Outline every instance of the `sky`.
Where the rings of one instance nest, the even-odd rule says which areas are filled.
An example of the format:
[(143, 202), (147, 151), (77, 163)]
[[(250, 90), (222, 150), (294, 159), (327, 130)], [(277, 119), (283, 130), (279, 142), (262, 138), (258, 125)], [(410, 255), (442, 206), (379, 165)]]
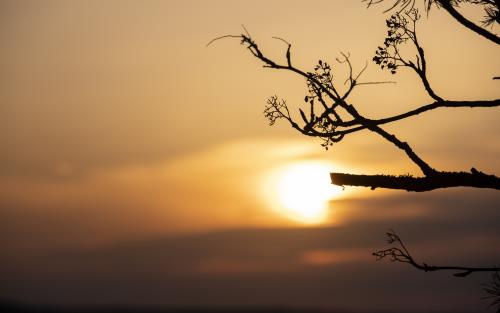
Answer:
[[(229, 38), (205, 45), (217, 36), (242, 33), (243, 24), (267, 55), (284, 62), (285, 45), (271, 37), (278, 36), (291, 42), (294, 65), (310, 71), (320, 59), (332, 62), (340, 86), (347, 69), (334, 61), (343, 52), (349, 53), (356, 70), (368, 64), (364, 77), (368, 81), (395, 80), (396, 84), (361, 86), (348, 98), (362, 113), (374, 118), (389, 116), (432, 102), (414, 73), (401, 70), (395, 77), (382, 71), (370, 60), (386, 36), (384, 6), (369, 8), (360, 1), (345, 0), (325, 1), (184, 1), (72, 0), (17, 1), (1, 0), (0, 5), (0, 248), (0, 298), (24, 303), (87, 304), (130, 304), (192, 307), (255, 306), (311, 307), (362, 310), (427, 311), (433, 309), (473, 311), (478, 307), (487, 309), (480, 286), (489, 276), (481, 274), (459, 280), (448, 273), (424, 274), (406, 265), (374, 260), (370, 252), (386, 247), (384, 233), (394, 227), (422, 259), (429, 263), (500, 264), (500, 196), (497, 191), (457, 188), (420, 194), (348, 187), (344, 189), (329, 185), (329, 171), (371, 174), (419, 174), (418, 169), (396, 148), (370, 132), (358, 132), (326, 151), (315, 138), (305, 138), (282, 122), (270, 128), (262, 113), (267, 99), (274, 95), (300, 105), (308, 89), (300, 76), (265, 68), (235, 39)], [(472, 166), (491, 175), (500, 172), (499, 111), (493, 108), (472, 109), (440, 109), (384, 127), (412, 145), (417, 153), (439, 170), (469, 171)], [(440, 96), (452, 100), (498, 99), (498, 81), (490, 79), (500, 72), (499, 48), (457, 24), (444, 12), (434, 9), (419, 22), (418, 33), (427, 58), (431, 83)], [(467, 16), (477, 16), (475, 11), (465, 7)]]

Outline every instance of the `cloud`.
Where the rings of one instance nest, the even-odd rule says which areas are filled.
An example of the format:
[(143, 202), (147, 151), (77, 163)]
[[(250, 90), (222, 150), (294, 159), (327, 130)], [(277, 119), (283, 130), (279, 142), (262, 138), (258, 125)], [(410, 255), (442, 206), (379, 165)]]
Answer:
[[(14, 264), (3, 264), (4, 282), (0, 288), (1, 295), (26, 301), (66, 303), (109, 303), (187, 306), (195, 304), (208, 307), (256, 305), (260, 306), (283, 305), (294, 307), (340, 307), (355, 310), (384, 311), (388, 309), (404, 311), (408, 306), (423, 311), (443, 309), (460, 312), (471, 310), (481, 304), (479, 283), (488, 278), (482, 274), (465, 279), (459, 279), (448, 273), (425, 273), (417, 271), (407, 265), (375, 260), (369, 252), (386, 247), (383, 236), (385, 223), (381, 221), (324, 228), (280, 228), (272, 229), (256, 228), (206, 232), (138, 240), (103, 247), (63, 249), (40, 255), (36, 258), (19, 260)], [(491, 250), (498, 242), (498, 229), (485, 228), (481, 225), (472, 225), (467, 228), (453, 227), (454, 221), (438, 224), (428, 224), (426, 219), (415, 219), (398, 225), (415, 257), (430, 264), (441, 261), (462, 263), (474, 261), (483, 264), (495, 261), (496, 252)], [(497, 234), (496, 241), (485, 241), (492, 230)], [(481, 248), (490, 253), (476, 254)]]
[[(304, 140), (262, 139), (258, 138), (229, 142), (155, 163), (120, 165), (97, 168), (85, 174), (67, 179), (58, 179), (21, 176), (4, 176), (0, 178), (0, 215), (5, 226), (2, 230), (4, 242), (10, 246), (35, 246), (42, 249), (48, 245), (87, 243), (96, 243), (161, 233), (182, 232), (225, 227), (233, 227), (286, 224), (291, 222), (269, 209), (260, 189), (266, 173), (289, 162), (313, 156), (321, 148), (315, 144)], [(63, 163), (59, 169), (60, 174), (68, 175), (75, 169), (69, 164)], [(35, 240), (31, 240), (34, 233), (38, 234)]]
[[(294, 222), (270, 209), (270, 205), (260, 189), (269, 172), (288, 163), (305, 160), (326, 160), (319, 146), (307, 140), (261, 139), (257, 138), (230, 142), (166, 160), (162, 162), (101, 168), (80, 177), (68, 180), (46, 180), (23, 177), (4, 177), (0, 179), (0, 206), (2, 242), (10, 247), (20, 249), (29, 248), (44, 249), (50, 246), (74, 244), (94, 244), (168, 233), (179, 233), (223, 228), (297, 226)], [(460, 189), (421, 194), (401, 192), (370, 191), (365, 189), (347, 188), (351, 192), (331, 202), (331, 222), (340, 223), (405, 220), (427, 218), (430, 223), (438, 223), (443, 220), (456, 220), (459, 226), (465, 220), (483, 225), (495, 225), (496, 204), (500, 201), (494, 192), (468, 190), (465, 194)], [(481, 214), (471, 214), (471, 207), (480, 210)], [(390, 228), (395, 224), (387, 223)]]
[[(392, 303), (393, 309), (406, 308), (409, 303), (424, 311), (431, 309), (472, 310), (481, 304), (479, 286), (488, 277), (477, 275), (463, 282), (447, 274), (426, 275), (404, 265), (374, 260), (370, 252), (387, 247), (383, 233), (393, 227), (418, 259), (432, 264), (451, 264), (490, 265), (500, 261), (496, 249), (500, 242), (499, 194), (494, 191), (461, 188), (424, 193), (374, 191), (353, 189), (350, 195), (331, 201), (330, 208), (338, 224), (313, 228), (299, 227), (272, 212), (259, 200), (256, 185), (268, 171), (285, 163), (321, 158), (316, 144), (304, 141), (264, 140), (257, 139), (227, 143), (156, 163), (106, 167), (72, 180), (50, 180), (4, 177), (1, 182), (0, 238), (2, 247), (2, 296), (25, 301), (72, 303), (130, 303), (184, 306), (194, 303), (210, 306), (233, 305), (269, 305), (282, 303), (293, 306), (345, 307), (355, 309), (387, 309), (387, 303)], [(365, 301), (359, 302), (359, 294), (363, 294)]]

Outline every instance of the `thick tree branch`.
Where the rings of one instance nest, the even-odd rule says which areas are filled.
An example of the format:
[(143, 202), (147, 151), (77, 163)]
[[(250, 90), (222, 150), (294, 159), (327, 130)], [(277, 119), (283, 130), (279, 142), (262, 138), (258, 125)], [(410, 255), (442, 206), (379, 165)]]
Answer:
[(332, 184), (340, 186), (351, 186), (368, 187), (372, 189), (380, 188), (396, 189), (417, 192), (421, 192), (433, 190), (441, 188), (463, 187), (487, 188), (500, 190), (500, 178), (493, 175), (489, 175), (473, 169), (471, 172), (437, 172), (433, 175), (421, 177), (415, 177), (408, 175), (399, 176), (385, 175), (361, 175), (342, 173), (330, 173)]

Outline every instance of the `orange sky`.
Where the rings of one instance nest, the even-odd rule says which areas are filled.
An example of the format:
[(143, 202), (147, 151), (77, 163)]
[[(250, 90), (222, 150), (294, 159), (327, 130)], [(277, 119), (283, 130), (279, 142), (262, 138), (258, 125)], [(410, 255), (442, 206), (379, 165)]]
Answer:
[[(279, 36), (291, 42), (294, 64), (309, 71), (319, 59), (334, 61), (341, 51), (350, 52), (354, 67), (360, 68), (368, 61), (366, 80), (396, 80), (397, 84), (358, 87), (350, 99), (369, 117), (389, 116), (431, 102), (414, 73), (403, 70), (394, 77), (380, 70), (371, 61), (376, 47), (383, 41), (386, 30), (381, 6), (368, 10), (364, 4), (353, 0), (277, 1), (192, 0), (152, 1), (111, 0), (107, 1), (0, 1), (0, 190), (0, 219), (6, 225), (1, 243), (15, 250), (43, 250), (49, 247), (106, 243), (174, 233), (178, 234), (250, 227), (304, 227), (301, 223), (274, 209), (265, 188), (272, 172), (295, 162), (326, 162), (339, 171), (370, 174), (383, 173), (418, 174), (417, 168), (395, 147), (367, 132), (357, 133), (327, 152), (321, 148), (320, 141), (303, 137), (281, 122), (270, 129), (262, 113), (266, 99), (275, 94), (291, 103), (300, 103), (307, 90), (303, 81), (292, 74), (265, 69), (234, 39), (221, 40), (206, 48), (210, 40), (223, 34), (239, 34), (243, 23), (267, 54), (283, 61), (284, 45), (270, 37)], [(468, 170), (473, 166), (487, 173), (500, 173), (499, 151), (500, 111), (493, 109), (455, 109), (433, 111), (406, 121), (385, 127), (407, 141), (432, 165), (441, 170)], [(422, 17), (419, 33), (428, 61), (430, 81), (441, 96), (454, 100), (494, 99), (499, 97), (499, 83), (490, 78), (500, 74), (499, 48), (459, 26), (442, 11), (432, 10), (429, 19)], [(380, 199), (407, 194), (347, 188), (346, 192), (330, 203), (329, 217), (320, 226), (345, 224), (388, 217), (406, 219), (427, 214), (410, 208), (404, 214), (392, 208), (380, 214), (359, 209), (355, 199)], [(303, 257), (314, 264), (318, 255), (337, 260), (329, 252), (313, 251)], [(346, 70), (337, 65), (340, 82)]]
[[(333, 60), (342, 51), (349, 51), (356, 68), (371, 59), (374, 49), (383, 38), (384, 25), (379, 8), (369, 10), (355, 1), (318, 1), (314, 5), (298, 1), (274, 1), (263, 9), (263, 2), (242, 5), (236, 1), (106, 1), (34, 1), (20, 2), (2, 2), (0, 78), (2, 151), (0, 174), (4, 201), (15, 207), (23, 206), (25, 210), (71, 210), (78, 213), (79, 207), (109, 206), (134, 219), (139, 218), (147, 229), (153, 223), (156, 230), (173, 228), (168, 222), (161, 222), (161, 216), (179, 216), (175, 229), (196, 224), (199, 216), (207, 224), (230, 224), (234, 226), (249, 223), (241, 214), (249, 215), (256, 225), (271, 223), (257, 193), (253, 175), (279, 166), (289, 158), (322, 158), (353, 172), (386, 171), (396, 173), (416, 173), (415, 167), (395, 148), (369, 133), (358, 133), (328, 152), (323, 151), (317, 141), (303, 138), (283, 124), (269, 129), (261, 113), (267, 97), (276, 94), (292, 103), (301, 100), (306, 89), (302, 80), (290, 74), (265, 70), (234, 40), (219, 41), (206, 49), (205, 44), (220, 34), (239, 33), (243, 22), (269, 55), (282, 58), (283, 45), (270, 37), (279, 35), (292, 42), (294, 61), (299, 67), (310, 68), (318, 58)], [(473, 165), (486, 172), (498, 171), (498, 112), (486, 109), (440, 110), (387, 127), (409, 141), (422, 156), (439, 169), (466, 170)], [(497, 95), (498, 84), (489, 78), (499, 71), (498, 48), (455, 25), (446, 15), (436, 10), (431, 20), (423, 19), (420, 35), (429, 61), (431, 82), (440, 93), (452, 99), (489, 99)], [(359, 87), (350, 99), (366, 114), (377, 117), (399, 112), (429, 101), (412, 72), (401, 71), (397, 85)], [(196, 193), (205, 195), (204, 200), (191, 206), (216, 205), (247, 213), (187, 213), (185, 199)], [(307, 150), (273, 160), (266, 154), (296, 146), (307, 145)], [(365, 79), (388, 79), (388, 75), (370, 63)], [(113, 221), (115, 212), (111, 209), (102, 214)], [(245, 161), (246, 155), (256, 153), (256, 159)], [(175, 168), (173, 172), (161, 172), (168, 166)], [(482, 146), (480, 153), (473, 152), (478, 145)], [(442, 126), (435, 125), (442, 120), (448, 121)], [(444, 35), (453, 28), (453, 36)], [(232, 182), (222, 188), (225, 179)]]

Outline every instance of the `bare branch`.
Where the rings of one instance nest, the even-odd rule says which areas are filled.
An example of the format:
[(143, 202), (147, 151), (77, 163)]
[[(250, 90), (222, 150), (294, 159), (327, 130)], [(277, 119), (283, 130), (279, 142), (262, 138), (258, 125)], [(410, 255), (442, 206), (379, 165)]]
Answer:
[[(283, 65), (265, 56), (258, 45), (249, 37), (243, 34), (239, 36), (243, 45), (268, 68), (290, 71), (297, 74), (306, 80), (309, 94), (305, 96), (304, 100), (307, 104), (306, 108), (297, 108), (301, 121), (297, 122), (293, 118), (285, 101), (278, 102), (276, 95), (270, 99), (264, 112), (272, 126), (277, 119), (285, 118), (293, 128), (305, 135), (323, 140), (322, 146), (326, 148), (343, 139), (346, 135), (366, 129), (378, 134), (404, 152), (407, 156), (423, 173), (424, 177), (416, 177), (377, 175), (357, 175), (337, 173), (332, 173), (333, 184), (400, 189), (411, 191), (423, 191), (450, 187), (463, 186), (499, 189), (498, 177), (491, 175), (461, 172), (442, 172), (433, 168), (416, 153), (408, 143), (381, 128), (380, 125), (390, 123), (439, 108), (448, 107), (495, 107), (500, 105), (500, 100), (458, 101), (452, 101), (444, 100), (434, 94), (427, 81), (425, 57), (422, 49), (419, 45), (414, 28), (409, 28), (408, 21), (415, 23), (418, 13), (414, 12), (408, 15), (410, 20), (397, 19), (393, 21), (388, 21), (389, 26), (398, 28), (399, 35), (390, 40), (388, 45), (396, 45), (395, 50), (390, 54), (379, 54), (383, 60), (375, 60), (380, 64), (386, 64), (394, 70), (398, 65), (389, 66), (390, 58), (401, 65), (410, 67), (418, 73), (431, 96), (437, 100), (435, 102), (401, 114), (376, 120), (369, 119), (358, 112), (354, 105), (347, 102), (347, 98), (355, 87), (361, 84), (377, 84), (383, 82), (368, 82), (358, 83), (357, 80), (366, 68), (366, 65), (355, 75), (349, 54), (341, 53), (342, 57), (337, 59), (339, 63), (348, 66), (348, 76), (344, 83), (348, 85), (346, 92), (341, 95), (333, 82), (332, 67), (326, 62), (319, 60), (313, 72), (306, 72), (293, 66), (291, 60), (290, 43), (279, 37), (273, 37), (287, 44), (286, 57), (287, 62)], [(404, 61), (397, 49), (397, 44), (407, 40), (413, 41), (419, 53), (416, 61)], [(347, 120), (342, 119), (339, 110), (352, 118)], [(217, 39), (229, 37), (233, 38), (237, 36), (224, 36)]]
[(223, 39), (228, 38), (241, 38), (241, 36), (239, 35), (222, 35), (224, 36), (220, 36), (213, 39), (206, 44), (206, 47), (210, 46), (213, 42)]
[[(367, 68), (366, 63), (359, 71), (354, 67), (349, 54), (341, 52), (341, 57), (335, 59), (340, 66), (345, 66), (348, 72), (342, 85), (338, 86), (336, 76), (334, 81), (334, 68), (327, 62), (320, 59), (312, 71), (305, 71), (293, 66), (291, 58), (291, 43), (280, 37), (272, 37), (286, 44), (285, 57), (286, 62), (274, 60), (265, 55), (243, 25), (244, 34), (236, 36), (230, 35), (218, 37), (209, 42), (207, 46), (218, 40), (226, 38), (238, 38), (249, 52), (263, 63), (263, 67), (295, 73), (304, 79), (307, 85), (307, 93), (303, 103), (295, 106), (293, 113), (285, 100), (275, 96), (269, 97), (263, 114), (273, 126), (278, 119), (285, 119), (290, 126), (304, 135), (321, 139), (322, 146), (326, 148), (342, 140), (348, 135), (359, 131), (368, 130), (382, 137), (399, 149), (419, 168), (424, 176), (418, 177), (407, 175), (360, 175), (345, 173), (330, 173), (332, 184), (343, 186), (354, 186), (395, 189), (417, 192), (429, 191), (441, 188), (460, 187), (486, 188), (500, 190), (500, 177), (483, 173), (473, 168), (468, 172), (446, 172), (435, 169), (417, 154), (410, 145), (393, 134), (386, 131), (380, 126), (408, 118), (440, 108), (458, 108), (499, 107), (500, 99), (488, 100), (464, 101), (445, 100), (434, 91), (428, 79), (426, 54), (417, 37), (416, 26), (420, 16), (415, 6), (418, 0), (391, 0), (393, 5), (385, 12), (395, 9), (398, 11), (387, 20), (388, 34), (382, 46), (378, 47), (373, 61), (383, 69), (388, 69), (392, 74), (396, 74), (398, 69), (406, 67), (414, 71), (419, 77), (427, 93), (435, 101), (397, 115), (376, 119), (371, 119), (363, 115), (348, 99), (356, 87), (362, 85), (372, 85), (395, 82), (390, 81), (370, 82), (361, 82), (360, 78)], [(453, 271), (455, 277), (465, 277), (476, 272), (494, 272), (493, 284), (485, 285), (484, 289), (493, 300), (493, 305), (500, 306), (500, 267), (435, 266), (416, 261), (399, 236), (392, 230), (387, 233), (390, 243), (396, 243), (393, 247), (373, 253), (378, 259), (389, 257), (391, 261), (407, 263), (420, 270), (427, 271)], [(464, 2), (482, 5), (486, 13), (484, 26), (500, 23), (500, 0), (423, 0), (427, 13), (433, 4), (444, 9), (466, 27), (499, 44), (499, 37), (467, 20), (454, 8)], [(383, 2), (386, 0), (363, 0), (369, 6)], [(413, 54), (408, 57), (408, 51), (401, 47), (407, 43)]]
[[(387, 132), (361, 115), (354, 107), (346, 102), (345, 99), (356, 84), (352, 82), (349, 90), (341, 97), (333, 84), (332, 79), (331, 68), (329, 64), (320, 60), (315, 68), (315, 73), (307, 73), (294, 67), (290, 64), (285, 65), (281, 65), (266, 57), (261, 51), (257, 45), (251, 38), (241, 35), (242, 40), (242, 44), (246, 45), (252, 54), (259, 59), (264, 62), (264, 66), (269, 68), (287, 70), (294, 72), (306, 78), (308, 83), (310, 92), (317, 93), (312, 95), (310, 100), (306, 97), (306, 101), (314, 102), (318, 92), (326, 94), (334, 102), (325, 112), (331, 113), (338, 105), (352, 116), (355, 123), (364, 127), (378, 134), (405, 152), (408, 157), (417, 165), (426, 176), (437, 172), (413, 151), (409, 144), (400, 140), (394, 135)], [(310, 123), (306, 123), (306, 127), (297, 129), (302, 133), (311, 136), (315, 136), (327, 139), (322, 145), (326, 147), (341, 140), (346, 133), (336, 133), (336, 128), (343, 123), (338, 120), (339, 124), (332, 123), (327, 119), (320, 119), (316, 120), (312, 119)], [(319, 126), (320, 131), (311, 131), (315, 126)], [(343, 55), (346, 57), (345, 61), (352, 68), (349, 62), (348, 55)], [(325, 137), (325, 132), (332, 136)], [(350, 79), (353, 81), (351, 69)], [(353, 132), (353, 129), (348, 132)]]
[[(442, 101), (443, 99), (437, 95), (431, 87), (427, 77), (427, 66), (423, 48), (419, 45), (416, 32), (416, 23), (420, 17), (417, 9), (413, 8), (409, 11), (407, 11), (403, 14), (399, 12), (391, 16), (386, 22), (388, 28), (388, 35), (384, 41), (383, 46), (379, 46), (372, 60), (383, 69), (388, 69), (392, 74), (396, 74), (399, 67), (408, 67), (415, 71), (420, 78), (426, 90), (430, 97), (437, 101)], [(416, 61), (409, 60), (403, 57), (399, 47), (409, 41), (414, 45), (417, 52)]]
[[(474, 32), (487, 39), (497, 44), (500, 44), (500, 37), (481, 27), (475, 24), (467, 19), (456, 10), (453, 5), (449, 0), (435, 0), (436, 2), (461, 24)], [(498, 9), (496, 13), (498, 15)]]
[(353, 105), (346, 104), (344, 107), (356, 120), (360, 121), (361, 125), (365, 127), (371, 131), (378, 134), (388, 141), (394, 144), (398, 148), (404, 151), (407, 156), (419, 167), (423, 174), (427, 176), (433, 175), (438, 172), (434, 169), (416, 154), (407, 142), (403, 142), (394, 135), (387, 132), (378, 126), (372, 123), (368, 120), (359, 114)]
[(408, 175), (397, 176), (387, 175), (361, 175), (342, 173), (330, 173), (332, 184), (340, 186), (351, 186), (368, 187), (372, 189), (381, 188), (396, 189), (417, 192), (422, 192), (429, 191), (441, 188), (460, 187), (465, 187), (486, 188), (500, 190), (500, 178), (493, 175), (489, 175), (482, 172), (478, 171), (473, 168), (470, 172), (437, 172), (432, 175), (421, 177), (415, 177)]
[[(388, 12), (392, 10), (398, 6), (401, 8), (397, 11), (399, 12), (403, 11), (407, 9), (413, 9), (415, 4), (415, 0), (395, 0), (391, 7), (385, 10), (384, 13)], [(362, 2), (367, 2), (367, 7), (370, 7), (371, 5), (378, 4), (384, 2), (384, 0), (362, 0)]]
[[(489, 40), (497, 44), (500, 44), (500, 37), (484, 28), (477, 25), (466, 18), (455, 9), (456, 6), (463, 2), (479, 5), (483, 7), (485, 14), (485, 16), (482, 23), (485, 27), (493, 25), (495, 23), (500, 23), (500, 3), (495, 0), (423, 0), (425, 8), (428, 13), (434, 3), (438, 8), (442, 8), (448, 12), (453, 18), (468, 29)], [(408, 11), (414, 8), (416, 1), (414, 0), (389, 0), (389, 1), (394, 1), (390, 8), (389, 8), (383, 12), (391, 11), (397, 7), (399, 7), (397, 13)], [(367, 7), (384, 2), (386, 0), (363, 0), (363, 2), (367, 2)]]
[(279, 40), (287, 44), (287, 50), (286, 55), (287, 63), (289, 67), (292, 67), (291, 60), (291, 54), (290, 50), (291, 48), (291, 44), (287, 41), (282, 38), (278, 37), (273, 37), (271, 38)]
[(392, 262), (398, 262), (407, 263), (418, 269), (426, 272), (441, 271), (455, 271), (454, 277), (465, 277), (473, 273), (480, 272), (496, 272), (500, 271), (500, 267), (478, 267), (456, 266), (437, 266), (429, 265), (424, 262), (420, 263), (415, 260), (405, 246), (401, 239), (393, 230), (390, 230), (386, 233), (388, 237), (388, 243), (391, 244), (395, 243), (397, 245), (391, 248), (374, 252), (373, 255), (379, 260), (380, 260), (388, 256)]
[(440, 108), (478, 108), (482, 107), (484, 108), (495, 107), (500, 106), (500, 99), (493, 100), (489, 100), (467, 101), (449, 101), (445, 100), (441, 101), (437, 101), (433, 103), (425, 105), (413, 110), (397, 115), (390, 117), (374, 120), (369, 119), (371, 123), (378, 125), (390, 123), (403, 119), (414, 116), (418, 115), (425, 112)]
[(242, 25), (243, 30), (244, 30), (246, 35), (249, 37), (251, 37), (250, 33), (249, 32), (246, 27), (242, 24), (241, 27)]

